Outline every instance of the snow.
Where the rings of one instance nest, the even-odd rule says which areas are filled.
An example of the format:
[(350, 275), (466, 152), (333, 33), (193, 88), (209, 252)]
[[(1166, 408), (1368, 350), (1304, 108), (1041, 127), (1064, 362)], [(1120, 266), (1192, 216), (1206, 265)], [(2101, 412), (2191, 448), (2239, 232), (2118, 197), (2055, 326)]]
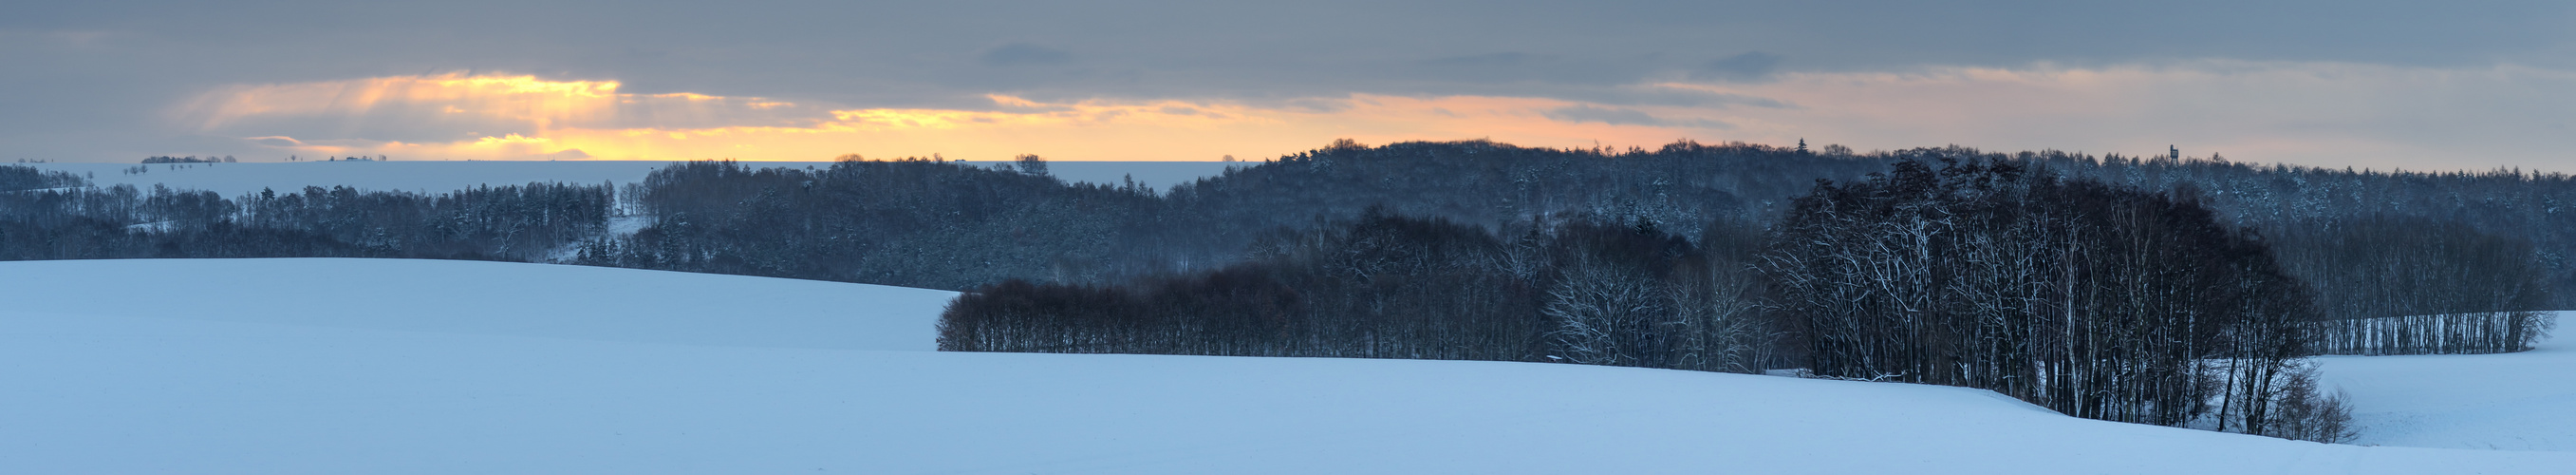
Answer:
[(1131, 474), (1496, 473), (2565, 473), (2576, 453), (2342, 446), (2069, 418), (1984, 391), (1958, 388), (1552, 364), (1342, 359), (947, 353), (925, 351), (937, 310), (952, 293), (876, 286), (614, 269), (472, 262), (278, 259), (0, 262), (0, 382), (0, 473), (612, 473)]
[[(213, 191), (228, 198), (269, 189), (282, 193), (297, 192), (308, 186), (347, 186), (364, 190), (439, 193), (481, 186), (523, 185), (534, 181), (585, 184), (639, 182), (652, 171), (674, 162), (657, 161), (396, 161), (360, 161), (267, 163), (151, 164), (147, 173), (129, 174), (124, 171), (139, 164), (115, 163), (36, 163), (23, 165), (84, 175), (99, 187), (129, 184), (148, 191), (156, 183), (176, 189)], [(1235, 162), (1050, 162), (1050, 172), (1061, 179), (1116, 185), (1127, 175), (1158, 189), (1221, 173), (1229, 166), (1248, 166), (1257, 163)], [(752, 167), (829, 167), (832, 162), (739, 162)], [(988, 168), (1004, 162), (963, 162)]]
[[(1247, 167), (1261, 164), (1258, 162), (1170, 162), (1108, 161), (1073, 161), (1059, 162), (1049, 161), (1048, 166), (1049, 174), (1067, 182), (1085, 182), (1121, 186), (1128, 178), (1158, 191), (1166, 191), (1175, 185), (1222, 174), (1229, 168)], [(1017, 162), (960, 161), (966, 164), (991, 168), (1014, 164)]]
[[(2576, 339), (2560, 336), (2538, 343), (2533, 351), (2490, 355), (2343, 356), (2318, 358), (2325, 385), (2348, 392), (2362, 434), (2354, 443), (2394, 446), (2512, 450), (2576, 451)], [(2558, 335), (2576, 331), (2564, 312), (2559, 312)]]
[(794, 348), (933, 350), (934, 319), (956, 292), (788, 279), (646, 271), (596, 267), (464, 261), (311, 258), (307, 259), (161, 259), (0, 262), (0, 296), (13, 312), (64, 315), (127, 316), (405, 331), (586, 339), (610, 341)]

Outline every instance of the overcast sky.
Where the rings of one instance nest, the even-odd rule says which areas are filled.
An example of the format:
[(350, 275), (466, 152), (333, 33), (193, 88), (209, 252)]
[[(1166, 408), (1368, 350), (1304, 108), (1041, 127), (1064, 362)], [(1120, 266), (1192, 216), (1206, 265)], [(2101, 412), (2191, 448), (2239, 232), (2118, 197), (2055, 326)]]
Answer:
[(2051, 149), (2148, 155), (2178, 144), (2187, 155), (2332, 166), (2425, 169), (2516, 167), (2576, 171), (2576, 2), (2127, 2), (2097, 5), (2068, 2), (1277, 2), (1247, 6), (1184, 2), (942, 2), (884, 5), (850, 2), (550, 2), (515, 0), (378, 5), (367, 2), (10, 2), (0, 18), (0, 160), (133, 161), (149, 155), (234, 155), (248, 161), (358, 154), (410, 159), (676, 159), (825, 160), (841, 154), (997, 159), (1028, 152), (1059, 160), (1211, 160), (1230, 155), (1253, 160), (1313, 148), (1343, 136), (1367, 143), (1485, 138), (1534, 147), (1646, 146), (1676, 141), (1841, 144), (1864, 150), (1957, 144), (1995, 150)]

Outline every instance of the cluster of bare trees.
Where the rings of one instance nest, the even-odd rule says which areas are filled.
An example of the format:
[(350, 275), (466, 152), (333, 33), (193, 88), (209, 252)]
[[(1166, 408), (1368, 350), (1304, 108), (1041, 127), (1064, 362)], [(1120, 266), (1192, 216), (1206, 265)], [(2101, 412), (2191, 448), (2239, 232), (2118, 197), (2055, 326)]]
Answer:
[(2302, 363), (2294, 366), (2285, 373), (2277, 389), (2278, 404), (2269, 415), (2269, 425), (2261, 426), (2263, 434), (2283, 438), (2332, 443), (2346, 441), (2358, 436), (2358, 428), (2351, 423), (2349, 406), (2341, 391), (2329, 393), (2318, 385), (2314, 366)]
[(2385, 214), (2343, 219), (2317, 220), (2282, 228), (2274, 237), (2284, 267), (2317, 290), (2321, 316), (2314, 324), (2316, 351), (2327, 354), (2454, 354), (2522, 351), (2550, 331), (2554, 320), (2539, 311), (2549, 309), (2554, 299), (2545, 272), (2527, 239), (2487, 234), (2458, 221)]
[(1617, 221), (1569, 223), (1551, 237), (1540, 321), (1546, 325), (1546, 360), (1572, 363), (1750, 373), (1777, 366), (1779, 361), (1777, 328), (1761, 314), (1760, 277), (1750, 264), (1763, 242), (1754, 224), (1723, 220), (1704, 225), (1696, 245), (1680, 236), (1665, 235), (1644, 217), (1630, 216), (1625, 226), (1611, 226)]
[(1761, 265), (1775, 287), (1776, 316), (1812, 371), (1822, 376), (1966, 386), (1989, 389), (2078, 417), (2166, 425), (2207, 422), (2222, 430), (2269, 433), (2293, 361), (2307, 353), (2305, 325), (2313, 316), (2308, 289), (2279, 269), (2259, 237), (2214, 220), (2212, 211), (2190, 200), (2027, 170), (2015, 162), (1949, 162), (1942, 166), (1910, 160), (1898, 162), (1890, 173), (1850, 184), (1827, 184), (1792, 205)]

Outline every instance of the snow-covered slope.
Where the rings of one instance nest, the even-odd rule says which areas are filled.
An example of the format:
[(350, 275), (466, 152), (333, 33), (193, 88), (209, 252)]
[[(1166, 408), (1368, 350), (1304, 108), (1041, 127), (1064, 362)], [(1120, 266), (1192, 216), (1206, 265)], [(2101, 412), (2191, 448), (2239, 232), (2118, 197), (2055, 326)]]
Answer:
[[(520, 185), (532, 182), (557, 182), (586, 184), (639, 182), (652, 171), (673, 163), (661, 161), (471, 161), (391, 161), (387, 162), (322, 162), (147, 165), (147, 173), (129, 174), (125, 170), (139, 165), (123, 163), (41, 163), (28, 166), (87, 175), (99, 187), (128, 184), (147, 189), (157, 183), (177, 189), (207, 190), (228, 197), (270, 189), (283, 193), (299, 191), (308, 186), (347, 186), (364, 190), (438, 193), (480, 186)], [(1119, 185), (1126, 176), (1157, 189), (1221, 173), (1227, 167), (1255, 164), (1239, 162), (1050, 162), (1050, 172), (1061, 179)], [(831, 162), (741, 162), (755, 167), (828, 167)], [(1003, 162), (966, 162), (980, 166), (997, 166)]]
[(637, 342), (796, 348), (933, 350), (935, 316), (956, 292), (816, 281), (575, 266), (461, 261), (369, 259), (141, 259), (121, 260), (0, 262), (0, 298), (9, 312), (65, 315), (128, 316), (429, 332), (569, 338)]
[[(2326, 384), (2348, 391), (2362, 435), (2354, 443), (2396, 446), (2519, 450), (2576, 451), (2576, 339), (2560, 336), (2540, 343), (2529, 352), (2487, 355), (2350, 356), (2318, 358)], [(2563, 335), (2576, 329), (2561, 311), (2557, 334)]]
[[(2341, 446), (2068, 418), (1981, 391), (1953, 388), (1548, 364), (1326, 359), (944, 353), (878, 349), (881, 343), (816, 344), (873, 331), (926, 333), (946, 293), (736, 277), (488, 263), (339, 260), (0, 262), (0, 409), (0, 473), (867, 473), (871, 474), (1762, 473), (2565, 473), (2576, 454)], [(812, 321), (818, 309), (858, 322), (840, 328), (745, 322)], [(617, 321), (654, 325), (651, 333), (622, 328)], [(521, 328), (506, 322), (559, 322)]]

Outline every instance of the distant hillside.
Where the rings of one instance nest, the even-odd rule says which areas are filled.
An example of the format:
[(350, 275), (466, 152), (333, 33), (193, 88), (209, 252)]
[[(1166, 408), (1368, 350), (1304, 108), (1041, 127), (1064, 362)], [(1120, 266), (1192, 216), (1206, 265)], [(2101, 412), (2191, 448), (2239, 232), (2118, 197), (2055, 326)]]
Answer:
[(1529, 149), (1487, 142), (1417, 142), (1368, 147), (1347, 144), (1284, 157), (1165, 189), (1060, 182), (1048, 176), (925, 160), (841, 162), (827, 169), (758, 170), (725, 162), (658, 170), (637, 195), (653, 225), (634, 235), (596, 243), (581, 263), (959, 288), (1016, 277), (1065, 282), (1102, 282), (1172, 271), (1212, 267), (1239, 260), (1257, 238), (1354, 216), (1373, 206), (1401, 215), (1436, 216), (1491, 227), (1563, 215), (1636, 217), (1688, 235), (1715, 221), (1758, 222), (1820, 179), (1850, 180), (1885, 167), (1885, 157), (1820, 154), (1742, 144), (1711, 146), (1681, 142), (1651, 151)]
[[(651, 172), (680, 162), (666, 161), (395, 161), (258, 163), (164, 163), (146, 167), (115, 163), (31, 163), (23, 166), (40, 171), (64, 172), (84, 178), (96, 186), (131, 185), (147, 191), (157, 184), (178, 190), (209, 191), (228, 198), (269, 190), (283, 193), (299, 191), (308, 186), (327, 188), (343, 186), (365, 191), (400, 191), (435, 194), (483, 186), (513, 185), (537, 182), (591, 185), (606, 183), (621, 185), (641, 182)], [(1226, 168), (1259, 164), (1254, 162), (1055, 162), (1052, 174), (1066, 181), (1116, 185), (1128, 178), (1158, 189), (1221, 173)], [(830, 166), (830, 161), (800, 162), (740, 162), (742, 166), (756, 168), (813, 168)], [(1008, 162), (957, 162), (988, 167)]]
[[(1354, 216), (1373, 205), (1398, 215), (1445, 218), (1489, 228), (1571, 214), (1653, 222), (1683, 236), (1720, 220), (1759, 226), (1820, 179), (1851, 182), (1899, 157), (2009, 160), (2129, 186), (2186, 193), (2210, 204), (2235, 223), (2286, 240), (2285, 265), (2314, 279), (2359, 282), (2392, 279), (2328, 268), (2366, 220), (2409, 217), (2463, 225), (2442, 242), (2489, 239), (2506, 248), (2529, 246), (2529, 259), (2557, 296), (2576, 296), (2576, 254), (2576, 186), (2566, 174), (2529, 172), (2437, 173), (2341, 170), (2166, 157), (2100, 157), (2051, 152), (1997, 154), (1959, 147), (1856, 154), (1831, 145), (1809, 152), (1754, 145), (1677, 143), (1653, 150), (1554, 150), (1472, 142), (1405, 142), (1372, 148), (1345, 144), (1263, 161), (1226, 164), (1056, 163), (1048, 176), (1033, 181), (1006, 164), (896, 161), (877, 164), (733, 163), (737, 173), (693, 173), (658, 162), (407, 162), (167, 164), (130, 174), (112, 164), (44, 164), (10, 167), (32, 183), (15, 189), (98, 187), (90, 200), (133, 201), (62, 208), (64, 201), (20, 201), (1, 216), (89, 215), (101, 229), (199, 219), (251, 224), (249, 194), (303, 195), (314, 185), (325, 194), (412, 191), (421, 206), (436, 206), (435, 196), (479, 186), (544, 182), (593, 187), (652, 183), (650, 187), (599, 190), (639, 205), (641, 233), (610, 232), (607, 226), (535, 240), (520, 230), (430, 238), (403, 237), (423, 216), (449, 215), (443, 229), (497, 222), (487, 217), (529, 209), (518, 205), (393, 214), (367, 207), (331, 205), (332, 224), (265, 224), (207, 238), (233, 241), (221, 247), (178, 241), (143, 256), (270, 255), (472, 256), (521, 260), (572, 257), (596, 264), (956, 288), (1016, 277), (1063, 282), (1099, 282), (1234, 262), (1260, 237)], [(854, 188), (864, 170), (957, 168), (940, 174), (967, 192), (951, 200), (897, 195), (909, 186)], [(2340, 313), (2371, 317), (2439, 307), (2419, 299), (2328, 295), (2329, 301), (2354, 303)], [(211, 191), (212, 207), (190, 212), (148, 203), (153, 186)], [(290, 234), (317, 230), (356, 247), (246, 252)], [(804, 216), (796, 227), (728, 235), (679, 228), (747, 230), (755, 210)], [(0, 249), (19, 258), (132, 257), (134, 251)], [(729, 189), (726, 200), (684, 205), (685, 189)], [(831, 200), (797, 199), (791, 207), (747, 198), (787, 196), (826, 189)], [(518, 244), (449, 245), (435, 251), (409, 243), (520, 239)], [(1167, 180), (1211, 174), (1166, 188), (1149, 180), (1128, 186), (1127, 175)], [(908, 214), (931, 225), (890, 224), (888, 213)], [(909, 243), (894, 257), (869, 255), (890, 243)], [(2437, 284), (2388, 282), (2369, 284), (2395, 290)], [(44, 218), (46, 233), (61, 235), (65, 221)], [(694, 209), (690, 221), (673, 221), (666, 210)], [(569, 249), (573, 242), (591, 242), (589, 259)], [(623, 212), (610, 202), (594, 202), (601, 215)], [(106, 193), (118, 184), (136, 185), (134, 195)], [(775, 170), (781, 179), (758, 178), (756, 170)], [(1074, 192), (1085, 186), (1117, 193)]]

